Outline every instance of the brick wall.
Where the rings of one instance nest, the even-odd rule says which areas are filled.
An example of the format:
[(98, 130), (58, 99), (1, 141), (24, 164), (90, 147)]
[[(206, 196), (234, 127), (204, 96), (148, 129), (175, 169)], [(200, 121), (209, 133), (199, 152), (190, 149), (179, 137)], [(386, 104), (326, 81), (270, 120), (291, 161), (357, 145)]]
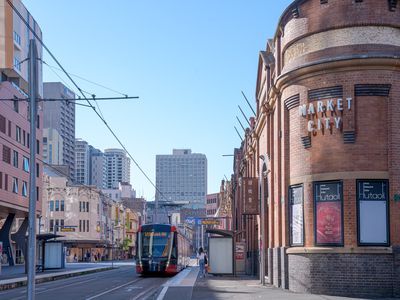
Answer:
[[(377, 255), (371, 254), (335, 254), (290, 254), (288, 259), (289, 261), (289, 290), (296, 292), (347, 296), (368, 297), (392, 297), (396, 283), (393, 279), (393, 255), (389, 254), (385, 255), (381, 254)], [(397, 280), (397, 287), (399, 282)]]
[(273, 285), (277, 287), (281, 287), (281, 253), (280, 248), (273, 248), (272, 250), (273, 256), (273, 260), (272, 258), (273, 264)]

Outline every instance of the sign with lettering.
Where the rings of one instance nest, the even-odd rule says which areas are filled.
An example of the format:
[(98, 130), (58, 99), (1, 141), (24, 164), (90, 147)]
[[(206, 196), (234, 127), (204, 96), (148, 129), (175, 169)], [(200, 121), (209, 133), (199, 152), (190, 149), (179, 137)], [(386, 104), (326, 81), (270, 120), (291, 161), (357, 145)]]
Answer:
[(61, 230), (61, 232), (75, 232), (75, 228), (73, 227), (62, 227)]
[(220, 225), (220, 221), (216, 219), (205, 219), (201, 221), (201, 224), (204, 225)]
[(242, 189), (244, 204), (244, 209), (243, 214), (246, 215), (255, 215), (259, 214), (259, 210), (258, 187), (258, 178), (242, 178)]
[(359, 238), (358, 242), (362, 245), (388, 245), (389, 238), (388, 233), (388, 180), (358, 180), (357, 183), (358, 215)]
[(316, 245), (339, 245), (343, 244), (342, 212), (342, 182), (321, 182), (315, 183), (314, 196), (315, 200), (316, 228)]
[(235, 259), (238, 260), (244, 260), (245, 256), (245, 243), (237, 242), (236, 241), (235, 248)]
[(144, 236), (148, 237), (152, 236), (155, 237), (166, 237), (168, 236), (168, 232), (144, 232)]
[(303, 233), (304, 233), (303, 209), (303, 188), (302, 184), (297, 186), (293, 186), (289, 188), (289, 193), (290, 215), (290, 237), (291, 245), (303, 245), (304, 241)]
[(352, 108), (352, 99), (353, 98), (349, 97), (345, 99), (337, 98), (339, 99), (330, 99), (314, 101), (310, 101), (308, 104), (304, 104), (299, 106), (299, 115), (307, 119), (307, 131), (315, 136), (319, 133), (323, 135), (329, 133), (328, 132), (332, 134), (333, 130), (342, 130), (343, 122), (343, 112), (346, 110), (350, 111)]

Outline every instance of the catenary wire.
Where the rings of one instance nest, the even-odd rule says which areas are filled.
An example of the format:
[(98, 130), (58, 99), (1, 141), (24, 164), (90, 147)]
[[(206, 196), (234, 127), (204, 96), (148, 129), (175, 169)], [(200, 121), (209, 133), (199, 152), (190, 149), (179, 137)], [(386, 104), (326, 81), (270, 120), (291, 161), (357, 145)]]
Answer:
[(114, 131), (106, 121), (99, 113), (96, 109), (90, 102), (82, 91), (82, 90), (67, 72), (61, 64), (54, 55), (44, 43), (42, 40), (32, 28), (30, 25), (12, 3), (10, 0), (7, 0), (7, 2), (17, 15), (27, 27), (32, 34), (33, 34), (36, 39), (43, 47), (60, 68), (64, 72), (68, 78), (78, 90), (82, 95), (96, 114), (98, 116), (108, 129), (120, 145), (132, 160), (136, 166), (145, 177), (162, 197), (166, 200), (168, 200), (167, 198), (159, 189), (153, 182), (136, 161), (119, 138)]

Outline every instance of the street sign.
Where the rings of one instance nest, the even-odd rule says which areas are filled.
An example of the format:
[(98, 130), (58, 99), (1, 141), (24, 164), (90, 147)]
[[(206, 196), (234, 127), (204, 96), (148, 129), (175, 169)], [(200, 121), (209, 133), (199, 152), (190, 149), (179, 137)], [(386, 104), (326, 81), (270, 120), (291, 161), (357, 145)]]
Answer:
[(220, 224), (219, 220), (213, 219), (205, 219), (201, 221), (201, 224), (204, 225), (220, 225)]
[(63, 227), (62, 229), (61, 227), (61, 232), (75, 232), (75, 228), (73, 227)]

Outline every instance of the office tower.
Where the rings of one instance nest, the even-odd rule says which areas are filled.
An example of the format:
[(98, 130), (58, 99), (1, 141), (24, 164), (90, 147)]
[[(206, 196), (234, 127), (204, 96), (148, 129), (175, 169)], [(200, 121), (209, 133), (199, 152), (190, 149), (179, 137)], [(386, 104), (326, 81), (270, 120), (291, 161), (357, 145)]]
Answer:
[(189, 208), (205, 208), (205, 203), (207, 191), (207, 157), (203, 154), (192, 153), (190, 149), (174, 149), (172, 155), (156, 155), (156, 185), (158, 189), (156, 192), (156, 200), (163, 201), (189, 201)]
[(57, 165), (63, 165), (63, 140), (61, 136), (58, 131), (52, 128), (44, 128), (43, 131), (43, 161), (48, 164)]
[(89, 173), (90, 181), (90, 185), (94, 185), (100, 189), (105, 189), (106, 187), (107, 181), (107, 177), (106, 162), (104, 153), (102, 151), (91, 146), (89, 146), (90, 150), (90, 175)]
[(67, 101), (47, 101), (43, 102), (44, 122), (44, 128), (49, 128), (57, 130), (63, 140), (63, 153), (62, 164), (67, 165), (70, 170), (70, 177), (74, 180), (75, 168), (75, 157), (74, 153), (75, 149), (75, 107), (74, 103), (68, 102), (67, 99), (75, 99), (75, 94), (60, 82), (46, 82), (43, 86), (45, 99), (64, 99)]

